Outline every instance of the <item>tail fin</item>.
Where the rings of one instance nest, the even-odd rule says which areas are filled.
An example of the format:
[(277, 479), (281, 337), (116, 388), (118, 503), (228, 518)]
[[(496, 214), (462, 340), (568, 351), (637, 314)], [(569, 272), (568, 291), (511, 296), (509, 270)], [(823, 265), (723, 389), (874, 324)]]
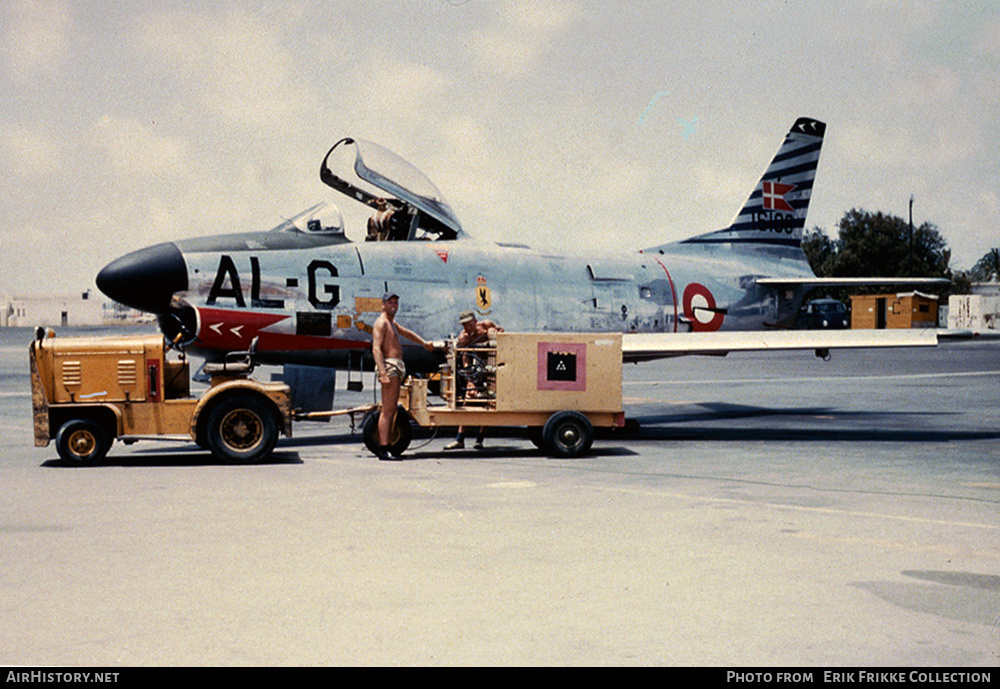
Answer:
[(791, 247), (797, 250), (801, 245), (807, 213), (826, 125), (822, 122), (807, 118), (799, 118), (791, 128), (781, 146), (730, 227), (685, 240), (679, 244), (725, 244), (773, 248)]

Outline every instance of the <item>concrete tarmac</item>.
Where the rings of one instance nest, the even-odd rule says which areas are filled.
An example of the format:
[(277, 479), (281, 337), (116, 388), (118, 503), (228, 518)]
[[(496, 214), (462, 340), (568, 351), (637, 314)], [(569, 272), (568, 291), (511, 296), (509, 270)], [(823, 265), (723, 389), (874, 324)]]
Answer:
[[(992, 667), (1000, 657), (1000, 340), (949, 341), (932, 350), (837, 352), (828, 363), (805, 353), (740, 354), (722, 358), (689, 357), (625, 367), (628, 413), (643, 423), (636, 437), (600, 437), (588, 457), (570, 460), (545, 457), (517, 432), (492, 434), (485, 450), (442, 451), (450, 437), (417, 437), (403, 462), (377, 462), (342, 418), (329, 424), (299, 424), (269, 462), (254, 466), (223, 466), (193, 445), (148, 442), (114, 446), (103, 467), (62, 467), (54, 449), (32, 446), (25, 342), (8, 336), (0, 344), (0, 550), (0, 664), (23, 665), (155, 666), (418, 665), (915, 666)], [(338, 390), (338, 405), (354, 401)]]

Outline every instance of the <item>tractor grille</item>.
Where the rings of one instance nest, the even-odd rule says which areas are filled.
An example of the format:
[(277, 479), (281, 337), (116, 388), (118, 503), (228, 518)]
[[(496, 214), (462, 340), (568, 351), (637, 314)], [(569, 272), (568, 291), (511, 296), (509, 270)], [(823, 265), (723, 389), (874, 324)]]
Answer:
[(138, 380), (138, 368), (135, 360), (122, 360), (118, 362), (117, 371), (119, 385), (124, 388), (130, 387), (136, 385)]
[(67, 387), (72, 386), (78, 386), (82, 384), (82, 367), (80, 361), (67, 360), (62, 363), (62, 369), (63, 385)]

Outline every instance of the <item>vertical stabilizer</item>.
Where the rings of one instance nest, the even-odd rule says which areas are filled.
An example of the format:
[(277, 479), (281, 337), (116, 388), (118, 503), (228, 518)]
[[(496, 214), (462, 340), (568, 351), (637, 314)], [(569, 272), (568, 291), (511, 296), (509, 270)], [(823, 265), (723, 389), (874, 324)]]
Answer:
[(825, 129), (823, 122), (807, 118), (799, 118), (790, 129), (781, 146), (731, 225), (725, 229), (691, 238), (680, 243), (687, 244), (721, 244), (800, 248)]

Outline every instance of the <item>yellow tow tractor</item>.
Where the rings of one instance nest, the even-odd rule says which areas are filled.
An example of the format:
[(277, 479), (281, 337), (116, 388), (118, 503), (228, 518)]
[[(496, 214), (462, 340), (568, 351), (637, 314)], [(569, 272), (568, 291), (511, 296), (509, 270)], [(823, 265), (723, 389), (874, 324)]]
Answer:
[[(429, 403), (427, 380), (409, 378), (404, 386), (389, 450), (397, 455), (405, 451), (412, 439), (411, 421), (421, 427), (526, 427), (533, 444), (555, 456), (572, 457), (586, 453), (591, 447), (596, 428), (621, 428), (625, 426), (622, 398), (622, 338), (620, 334), (534, 333), (512, 333), (502, 332), (482, 347), (458, 348), (452, 340), (447, 345), (447, 362), (441, 370), (441, 403)], [(361, 424), (365, 446), (376, 452), (378, 408), (370, 410)]]
[(46, 447), (54, 438), (59, 456), (66, 464), (91, 465), (102, 461), (116, 438), (128, 443), (145, 438), (192, 440), (227, 463), (254, 463), (271, 454), (280, 433), (290, 437), (293, 431), (290, 387), (282, 383), (263, 383), (249, 378), (254, 368), (255, 341), (247, 351), (230, 354), (223, 362), (205, 364), (204, 371), (212, 378), (208, 390), (200, 396), (191, 396), (189, 363), (183, 353), (173, 349), (160, 335), (119, 337), (57, 338), (52, 331), (39, 329), (29, 348), (31, 372), (35, 446)]

